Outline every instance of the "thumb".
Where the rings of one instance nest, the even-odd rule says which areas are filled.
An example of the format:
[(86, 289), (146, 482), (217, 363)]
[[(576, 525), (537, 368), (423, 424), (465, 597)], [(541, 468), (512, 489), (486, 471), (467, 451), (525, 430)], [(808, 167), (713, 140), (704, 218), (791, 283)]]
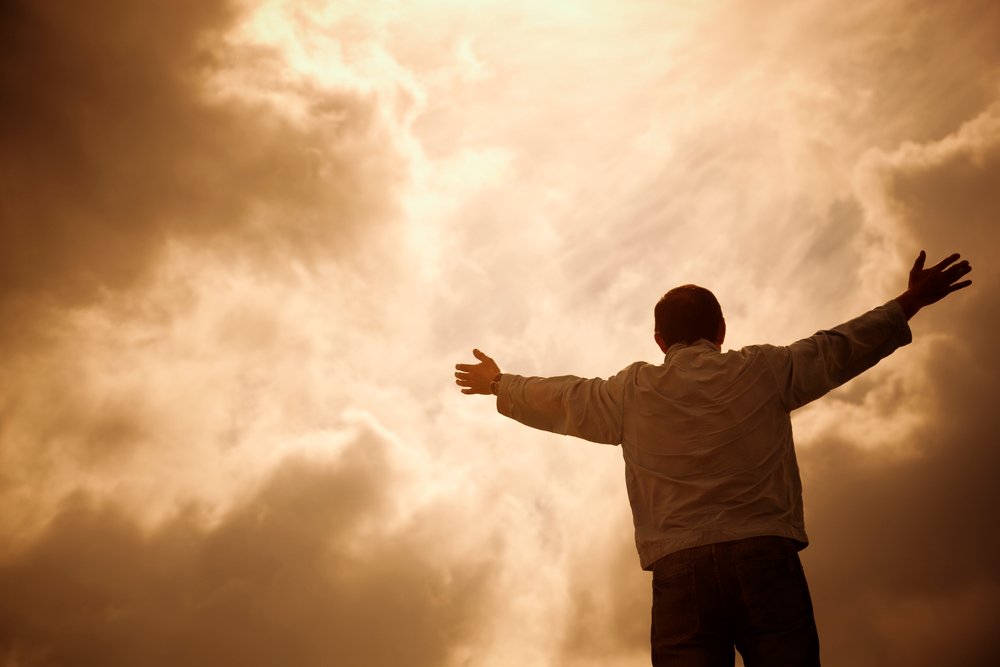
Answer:
[(911, 273), (919, 271), (923, 269), (924, 264), (926, 257), (925, 251), (921, 250), (919, 254), (914, 263)]
[(489, 357), (478, 349), (474, 349), (473, 352), (474, 357), (483, 362), (492, 360)]

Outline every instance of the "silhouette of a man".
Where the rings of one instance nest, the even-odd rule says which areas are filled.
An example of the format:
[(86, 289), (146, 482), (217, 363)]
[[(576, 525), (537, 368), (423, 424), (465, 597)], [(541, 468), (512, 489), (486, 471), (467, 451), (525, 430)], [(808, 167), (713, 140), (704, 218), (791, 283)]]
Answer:
[(726, 330), (721, 308), (713, 294), (700, 286), (686, 285), (668, 291), (654, 308), (655, 340), (665, 356), (662, 365), (635, 362), (607, 380), (568, 376), (541, 378), (502, 373), (492, 358), (474, 349), (478, 364), (457, 364), (456, 381), (465, 394), (496, 394), (497, 411), (528, 426), (596, 442), (621, 445), (640, 564), (653, 574), (651, 638), (652, 665), (733, 666), (737, 648), (748, 667), (819, 665), (819, 644), (809, 592), (797, 552), (809, 543), (804, 527), (800, 479), (793, 445), (790, 413), (868, 369), (912, 338), (907, 321), (921, 309), (968, 285), (971, 266), (955, 253), (927, 270), (922, 250), (910, 271), (908, 289), (897, 298), (839, 326), (785, 346), (759, 345), (721, 352)]

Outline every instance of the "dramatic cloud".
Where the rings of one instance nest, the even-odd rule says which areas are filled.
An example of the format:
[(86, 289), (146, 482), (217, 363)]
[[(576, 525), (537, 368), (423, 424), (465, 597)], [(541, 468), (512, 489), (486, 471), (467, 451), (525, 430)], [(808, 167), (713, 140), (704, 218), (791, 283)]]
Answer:
[(664, 291), (685, 281), (705, 284), (720, 297), (729, 325), (728, 346), (789, 342), (897, 296), (919, 248), (934, 258), (959, 250), (974, 264), (973, 287), (914, 318), (914, 342), (867, 374), (794, 416), (812, 545), (802, 554), (815, 597), (825, 663), (978, 666), (998, 649), (990, 621), (1000, 616), (1000, 548), (991, 509), (998, 504), (993, 330), (1000, 324), (995, 224), (1000, 216), (1000, 9), (995, 2), (778, 3), (544, 2), (151, 2), (7, 2), (0, 13), (0, 511), (0, 661), (17, 665), (236, 662), (252, 664), (631, 665), (648, 661), (649, 582), (634, 553), (620, 451), (531, 431), (498, 416), (489, 400), (461, 396), (450, 371), (478, 345), (513, 373), (609, 375), (638, 358), (656, 361), (651, 306)]
[(440, 665), (482, 621), (487, 581), (473, 566), (446, 569), (436, 561), (425, 536), (406, 530), (387, 535), (377, 527), (385, 522), (388, 482), (394, 481), (384, 446), (372, 434), (351, 445), (336, 464), (304, 460), (285, 461), (258, 491), (209, 526), (196, 507), (187, 508), (152, 532), (144, 532), (123, 508), (72, 495), (38, 541), (0, 568), (0, 641), (9, 664), (167, 664), (236, 663), (250, 665), (299, 664)]
[[(232, 249), (270, 253), (272, 263), (291, 255), (298, 263), (342, 247), (360, 226), (381, 220), (393, 206), (392, 181), (400, 160), (378, 117), (375, 98), (360, 91), (324, 88), (321, 84), (297, 79), (272, 51), (227, 43), (222, 37), (239, 17), (233, 2), (156, 2), (139, 5), (116, 0), (91, 3), (6, 3), (0, 25), (4, 102), (0, 110), (0, 151), (4, 188), (0, 248), (0, 304), (54, 298), (74, 305), (98, 297), (103, 289), (120, 290), (149, 275), (171, 240), (202, 244), (232, 258)], [(301, 103), (300, 118), (294, 118), (262, 100), (239, 96), (220, 86), (248, 66), (266, 80), (272, 94)]]
[[(1000, 422), (992, 403), (996, 380), (991, 369), (1000, 368), (1000, 357), (990, 332), (1000, 323), (1000, 297), (995, 289), (1000, 273), (988, 260), (977, 264), (974, 287), (948, 307), (921, 313), (913, 325), (918, 337), (932, 327), (944, 334), (923, 344), (926, 381), (933, 398), (908, 438), (905, 460), (886, 460), (867, 454), (852, 441), (829, 439), (811, 448), (805, 464), (812, 478), (811, 518), (816, 545), (841, 545), (836, 549), (817, 548), (809, 552), (822, 617), (838, 630), (827, 634), (828, 651), (854, 664), (877, 664), (899, 660), (911, 665), (988, 664), (1000, 648), (991, 620), (1000, 617), (1000, 540), (991, 528), (991, 509), (998, 501), (995, 478), (1000, 456), (991, 444)], [(995, 106), (938, 142), (905, 145), (890, 154), (872, 154), (868, 172), (880, 186), (885, 210), (894, 212), (902, 228), (909, 227), (921, 247), (962, 248), (973, 258), (996, 246), (994, 224), (1000, 217), (1000, 196), (992, 185), (1000, 180), (1000, 114)], [(903, 405), (911, 398), (904, 391), (894, 401)]]

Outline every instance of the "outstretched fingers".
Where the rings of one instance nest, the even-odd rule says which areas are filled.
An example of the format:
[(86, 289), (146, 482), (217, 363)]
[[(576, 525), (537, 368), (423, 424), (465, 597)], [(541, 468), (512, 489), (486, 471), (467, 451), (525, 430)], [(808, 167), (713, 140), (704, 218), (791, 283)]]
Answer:
[(967, 280), (962, 282), (950, 285), (948, 289), (948, 293), (950, 293), (962, 289), (971, 285), (973, 280)]
[(946, 267), (954, 262), (960, 258), (960, 253), (955, 253), (950, 255), (942, 260), (931, 269), (937, 271), (942, 271)]
[(949, 267), (942, 272), (942, 276), (947, 280), (949, 284), (957, 280), (968, 273), (973, 269), (967, 259), (960, 262)]
[(490, 363), (494, 360), (476, 348), (474, 349), (472, 354), (481, 362), (477, 364), (456, 364), (455, 368), (460, 371), (470, 372), (480, 367), (485, 363)]

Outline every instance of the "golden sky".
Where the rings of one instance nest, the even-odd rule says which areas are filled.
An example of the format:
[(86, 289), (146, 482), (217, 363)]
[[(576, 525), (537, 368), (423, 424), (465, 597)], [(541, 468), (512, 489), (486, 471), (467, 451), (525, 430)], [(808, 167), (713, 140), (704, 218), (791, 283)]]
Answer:
[(1000, 651), (998, 384), (1000, 165), (1000, 6), (995, 1), (753, 2), (484, 1), (226, 2), (219, 0), (12, 0), (0, 12), (0, 659), (5, 665), (321, 665), (616, 666), (648, 664), (649, 581), (634, 552), (620, 450), (526, 429), (497, 415), (489, 398), (460, 395), (452, 368), (480, 346), (507, 371), (531, 375), (611, 375), (635, 360), (659, 361), (652, 335), (652, 306), (666, 289), (692, 281), (714, 290), (728, 319), (727, 347), (794, 341), (891, 299), (904, 289), (907, 268), (922, 247), (934, 261), (955, 250), (972, 262), (974, 286), (913, 319), (914, 343), (794, 417), (811, 545), (804, 553), (826, 664), (980, 667)]

